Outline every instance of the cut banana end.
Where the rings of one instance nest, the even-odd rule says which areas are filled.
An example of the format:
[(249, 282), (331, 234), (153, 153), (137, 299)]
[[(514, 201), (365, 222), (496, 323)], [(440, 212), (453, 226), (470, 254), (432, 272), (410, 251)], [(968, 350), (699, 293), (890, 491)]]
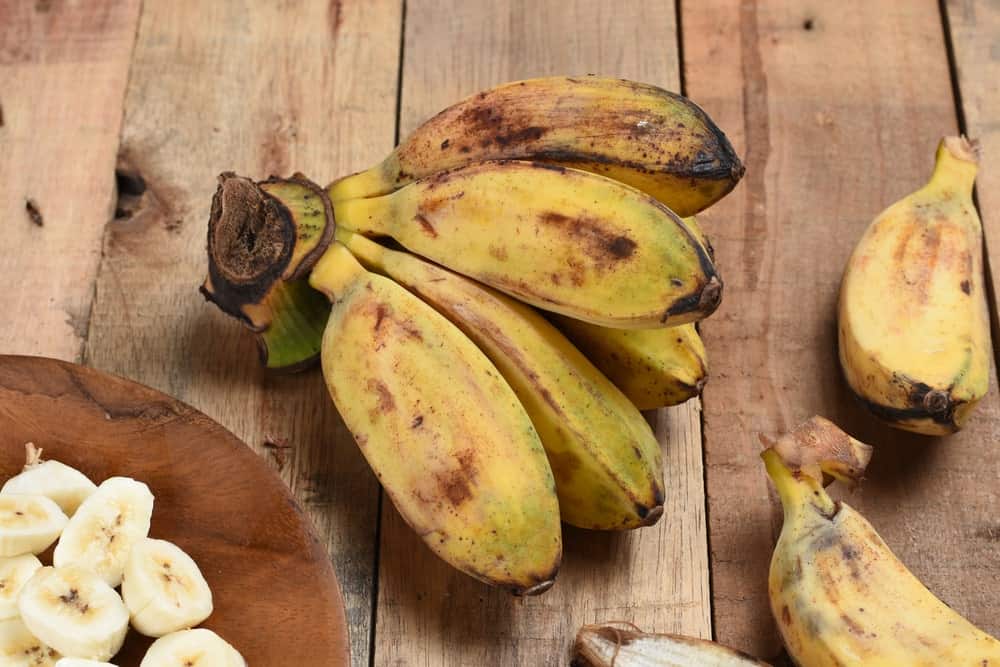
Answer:
[(7, 667), (54, 667), (61, 656), (52, 648), (46, 645), (31, 633), (20, 618), (14, 618), (0, 622), (0, 665)]
[(67, 516), (72, 516), (82, 502), (96, 490), (97, 486), (80, 471), (54, 460), (41, 461), (42, 450), (37, 448), (31, 443), (25, 444), (27, 461), (23, 472), (9, 479), (0, 490), (0, 495), (11, 494), (33, 494), (46, 496), (55, 502)]
[(122, 594), (134, 628), (139, 632), (150, 637), (160, 637), (176, 631), (196, 626), (212, 614), (213, 606), (211, 591), (195, 561), (172, 542), (147, 538), (136, 543), (127, 561), (122, 584)]
[(154, 499), (147, 485), (130, 478), (112, 477), (103, 482), (94, 493), (83, 502), (67, 525), (55, 549), (53, 561), (55, 566), (79, 565), (96, 573), (113, 588), (120, 584), (127, 559), (133, 546), (148, 535)]
[(246, 662), (242, 656), (234, 647), (210, 630), (201, 628), (172, 633), (158, 639), (151, 645), (139, 667), (246, 667)]
[(573, 665), (577, 667), (770, 667), (766, 664), (740, 652), (710, 641), (677, 635), (645, 633), (628, 623), (611, 623), (603, 625), (585, 625), (578, 633), (574, 648)]
[(127, 609), (119, 596), (102, 578), (79, 566), (69, 566), (64, 568), (46, 567), (39, 569), (25, 585), (19, 597), (18, 605), (22, 620), (32, 634), (64, 655), (97, 660), (107, 660), (117, 653), (123, 643), (128, 627), (129, 618)]
[(17, 598), (24, 585), (42, 565), (38, 558), (31, 554), (26, 554), (20, 556), (4, 558), (0, 558), (0, 620), (4, 620), (18, 617)]
[(48, 548), (60, 535), (67, 523), (68, 518), (56, 503), (45, 496), (32, 494), (0, 495), (0, 557), (18, 556), (24, 554), (37, 554)]
[(114, 664), (106, 662), (83, 659), (75, 658), (62, 658), (55, 663), (54, 667), (116, 667)]

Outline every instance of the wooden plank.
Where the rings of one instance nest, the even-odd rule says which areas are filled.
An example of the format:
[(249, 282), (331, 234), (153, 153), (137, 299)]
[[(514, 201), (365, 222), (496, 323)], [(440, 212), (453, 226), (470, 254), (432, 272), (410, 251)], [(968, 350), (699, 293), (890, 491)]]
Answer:
[[(706, 636), (710, 633), (699, 414), (696, 402), (656, 416), (657, 432), (665, 444), (667, 495), (664, 518), (656, 526), (625, 534), (606, 534), (566, 528), (564, 564), (554, 589), (537, 598), (516, 599), (482, 585), (449, 568), (420, 543), (389, 502), (384, 504), (380, 566), (375, 665), (554, 665), (568, 662), (568, 648), (580, 624), (601, 620), (629, 620), (647, 629)], [(401, 126), (404, 133), (454, 100), (503, 81), (557, 73), (597, 73), (628, 77), (678, 89), (673, 3), (633, 3), (612, 5), (598, 0), (512, 0), (483, 3), (437, 0), (407, 5)]]
[(1000, 228), (1000, 4), (981, 0), (948, 0), (945, 7), (966, 132), (980, 141), (983, 165), (978, 178), (976, 191), (985, 234), (988, 262), (991, 268), (993, 310), (994, 316), (1000, 309)]
[[(0, 291), (0, 350), (77, 360), (81, 354), (88, 324), (104, 229), (113, 209), (115, 155), (129, 64), (138, 16), (139, 0), (76, 3), (15, 0), (0, 0), (0, 183), (0, 217), (6, 251), (0, 254), (0, 280), (10, 288)], [(38, 215), (30, 215), (26, 204), (32, 201)]]
[[(355, 664), (368, 663), (378, 486), (332, 406), (318, 371), (291, 377), (269, 377), (259, 367), (251, 334), (203, 300), (196, 291), (206, 272), (206, 222), (217, 173), (229, 169), (259, 178), (301, 170), (318, 179), (329, 179), (377, 159), (391, 149), (394, 130), (401, 4), (399, 0), (343, 3), (304, 0), (281, 3), (206, 2), (187, 1), (146, 3), (141, 19), (122, 132), (122, 159), (145, 180), (146, 190), (139, 200), (123, 202), (136, 211), (109, 224), (86, 357), (94, 366), (130, 377), (187, 401), (226, 426), (258, 452), (268, 455), (310, 516), (343, 584)], [(232, 519), (253, 521), (253, 507)]]
[(920, 186), (929, 175), (938, 138), (957, 130), (938, 4), (860, 1), (805, 6), (797, 2), (752, 3), (734, 0), (682, 4), (687, 91), (727, 130), (748, 166), (743, 183), (729, 198), (702, 216), (727, 284), (723, 306), (703, 327), (715, 374), (705, 391), (706, 470), (715, 634), (719, 640), (763, 656), (775, 655), (779, 647), (765, 595), (770, 550), (780, 525), (780, 514), (759, 458), (758, 434), (775, 435), (816, 413), (828, 416), (856, 436), (877, 446), (868, 481), (848, 500), (872, 521), (890, 546), (935, 593), (993, 635), (1000, 631), (1000, 599), (988, 582), (1000, 580), (1000, 551), (997, 547), (1000, 467), (1000, 405), (994, 384), (965, 432), (942, 441), (912, 436), (876, 424), (849, 396), (836, 360), (835, 307), (841, 273), (856, 240), (878, 211)]

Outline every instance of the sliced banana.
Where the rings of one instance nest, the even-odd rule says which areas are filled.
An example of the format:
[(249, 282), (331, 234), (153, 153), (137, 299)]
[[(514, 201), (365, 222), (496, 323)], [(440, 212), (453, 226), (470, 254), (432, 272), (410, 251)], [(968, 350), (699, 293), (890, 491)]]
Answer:
[(122, 596), (131, 616), (132, 625), (138, 632), (151, 637), (158, 637), (198, 625), (212, 613), (213, 607), (211, 591), (195, 561), (179, 547), (168, 541), (148, 538), (135, 543), (127, 562), (122, 583)]
[(17, 598), (24, 585), (42, 565), (38, 558), (30, 553), (14, 557), (0, 558), (0, 620), (18, 617)]
[(81, 472), (69, 466), (55, 460), (41, 461), (42, 450), (37, 448), (31, 443), (27, 443), (25, 447), (27, 461), (23, 472), (9, 479), (0, 490), (0, 494), (34, 494), (43, 495), (56, 502), (67, 516), (72, 516), (82, 502), (97, 489), (96, 485)]
[(0, 557), (6, 557), (27, 554), (37, 554), (48, 548), (60, 535), (69, 520), (56, 503), (43, 495), (27, 494), (0, 495)]
[(80, 565), (95, 572), (111, 586), (116, 587), (120, 584), (126, 561), (134, 544), (148, 535), (154, 498), (146, 484), (127, 477), (113, 477), (104, 481), (93, 494), (83, 502), (67, 525), (55, 549), (53, 562), (57, 568), (73, 564)]
[(242, 656), (234, 647), (210, 630), (201, 628), (172, 633), (158, 639), (151, 645), (139, 667), (246, 667), (246, 662)]
[(59, 653), (36, 638), (28, 629), (20, 618), (8, 619), (0, 622), (0, 664), (4, 667), (54, 667), (60, 658)]
[(54, 667), (117, 667), (111, 663), (77, 658), (62, 658), (55, 663)]
[(64, 655), (102, 661), (107, 660), (117, 653), (123, 643), (128, 627), (129, 617), (127, 609), (118, 594), (99, 576), (80, 566), (73, 565), (65, 567), (44, 567), (38, 570), (24, 586), (17, 602), (21, 617), (30, 632)]

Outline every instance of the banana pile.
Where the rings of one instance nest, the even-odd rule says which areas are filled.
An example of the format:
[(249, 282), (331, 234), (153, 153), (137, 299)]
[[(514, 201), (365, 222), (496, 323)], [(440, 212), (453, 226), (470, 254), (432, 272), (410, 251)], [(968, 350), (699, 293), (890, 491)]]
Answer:
[(256, 332), (266, 366), (293, 371), (320, 357), (330, 396), (386, 492), (406, 521), (438, 556), (470, 576), (520, 595), (542, 593), (552, 585), (562, 559), (561, 521), (587, 529), (622, 530), (651, 525), (662, 516), (664, 493), (660, 447), (640, 410), (677, 404), (699, 394), (706, 378), (706, 354), (693, 323), (714, 312), (723, 294), (711, 247), (693, 216), (730, 192), (744, 170), (723, 132), (689, 99), (632, 81), (587, 76), (545, 78), (510, 83), (472, 95), (422, 124), (381, 163), (321, 188), (300, 174), (257, 182), (224, 172), (212, 203), (208, 236), (209, 276), (202, 290), (205, 296)]
[[(120, 650), (130, 626), (155, 640), (142, 661), (141, 667), (243, 667), (246, 663), (236, 649), (208, 629), (191, 629), (213, 613), (212, 593), (195, 561), (174, 543), (148, 537), (155, 498), (146, 484), (127, 477), (112, 477), (97, 485), (78, 471), (55, 460), (41, 461), (41, 451), (27, 444), (28, 461), (23, 472), (8, 480), (0, 490), (0, 664), (12, 667), (92, 667), (104, 665)], [(55, 544), (51, 566), (44, 566), (37, 556)]]

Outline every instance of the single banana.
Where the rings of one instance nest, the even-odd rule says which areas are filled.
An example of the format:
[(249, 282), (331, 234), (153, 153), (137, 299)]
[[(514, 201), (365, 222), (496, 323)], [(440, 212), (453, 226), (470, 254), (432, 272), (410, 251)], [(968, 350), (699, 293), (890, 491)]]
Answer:
[(199, 628), (176, 632), (157, 639), (149, 648), (139, 667), (246, 667), (246, 661), (235, 648), (211, 630)]
[(658, 329), (630, 330), (609, 328), (554, 314), (552, 321), (641, 411), (679, 404), (700, 394), (707, 379), (707, 356), (705, 347), (693, 323)]
[(462, 571), (482, 581), (523, 594), (541, 593), (551, 587), (562, 556), (559, 511), (552, 475), (536, 431), (513, 391), (474, 343), (440, 314), (391, 280), (365, 271), (344, 246), (336, 242), (321, 258), (310, 275), (310, 283), (335, 302), (322, 342), (322, 368), (331, 396), (362, 451), (400, 513), (435, 553)]
[(618, 328), (655, 328), (699, 320), (715, 310), (721, 298), (722, 283), (705, 248), (672, 211), (638, 190), (587, 172), (536, 163), (512, 161), (480, 163), (429, 176), (386, 196), (335, 202), (333, 208), (336, 225), (368, 235), (389, 236), (412, 251), (540, 308), (595, 323)]
[(109, 662), (98, 661), (76, 658), (61, 658), (56, 662), (54, 667), (117, 667)]
[(65, 528), (54, 551), (53, 562), (57, 568), (73, 564), (92, 570), (113, 587), (119, 586), (130, 551), (133, 546), (148, 535), (154, 499), (147, 484), (125, 477), (113, 477), (106, 480), (80, 506)]
[(578, 632), (574, 646), (573, 667), (768, 667), (767, 663), (758, 660), (738, 651), (710, 641), (677, 635), (645, 633), (629, 623), (610, 623), (602, 625), (586, 625)]
[(911, 572), (897, 559), (867, 521), (846, 503), (833, 501), (822, 486), (821, 479), (804, 469), (792, 472), (775, 449), (768, 449), (762, 454), (768, 473), (775, 484), (784, 509), (784, 523), (771, 562), (769, 581), (770, 605), (786, 647), (796, 664), (811, 667), (897, 667), (923, 667), (1000, 665), (1000, 642), (973, 626), (929, 592)]
[(160, 637), (175, 631), (194, 627), (209, 617), (213, 609), (212, 595), (208, 585), (194, 560), (179, 547), (169, 541), (146, 538), (137, 542), (131, 550), (125, 567), (122, 585), (122, 597), (131, 617), (131, 624), (138, 632), (151, 637)]
[(24, 585), (42, 565), (38, 558), (32, 554), (25, 554), (19, 556), (0, 558), (0, 620), (18, 617), (19, 613), (17, 607), (17, 598)]
[(54, 649), (46, 645), (31, 633), (25, 625), (21, 618), (13, 618), (6, 620), (0, 621), (0, 664), (4, 667), (54, 667), (60, 658), (59, 653)]
[(338, 229), (337, 236), (367, 268), (386, 275), (413, 292), (460, 328), (490, 359), (513, 389), (531, 419), (545, 448), (555, 481), (562, 521), (579, 527), (605, 530), (634, 528), (655, 523), (662, 514), (663, 484), (660, 447), (647, 422), (627, 398), (562, 335), (531, 307), (408, 253), (391, 250), (357, 234)]
[(388, 193), (416, 179), (472, 163), (496, 159), (537, 160), (595, 172), (633, 186), (659, 199), (680, 215), (690, 215), (708, 207), (733, 189), (743, 174), (743, 166), (724, 134), (701, 109), (685, 97), (649, 85), (619, 79), (586, 76), (541, 78), (504, 84), (469, 97), (431, 118), (413, 132), (383, 162), (367, 170), (334, 182), (330, 187), (331, 200), (361, 198)]
[(97, 487), (92, 481), (76, 469), (54, 460), (41, 461), (42, 450), (35, 447), (34, 443), (26, 443), (26, 461), (23, 472), (9, 479), (0, 490), (0, 494), (37, 494), (46, 496), (56, 502), (67, 516), (71, 517), (79, 506)]
[(988, 390), (991, 351), (990, 328), (985, 298), (982, 252), (982, 228), (971, 197), (978, 162), (974, 146), (962, 137), (945, 137), (937, 150), (935, 171), (927, 185), (883, 211), (868, 228), (848, 262), (841, 287), (839, 310), (839, 349), (841, 365), (850, 388), (873, 413), (894, 427), (931, 435), (944, 435), (961, 429), (977, 402)]
[(41, 567), (24, 586), (18, 598), (19, 611), (25, 625), (31, 633), (63, 655), (105, 661), (115, 655), (121, 647), (128, 629), (129, 617), (127, 609), (118, 594), (100, 577), (89, 570), (72, 564), (66, 567)]
[(38, 554), (48, 548), (60, 535), (67, 524), (68, 518), (54, 501), (44, 495), (22, 494), (0, 495), (0, 557), (7, 557), (25, 554)]

